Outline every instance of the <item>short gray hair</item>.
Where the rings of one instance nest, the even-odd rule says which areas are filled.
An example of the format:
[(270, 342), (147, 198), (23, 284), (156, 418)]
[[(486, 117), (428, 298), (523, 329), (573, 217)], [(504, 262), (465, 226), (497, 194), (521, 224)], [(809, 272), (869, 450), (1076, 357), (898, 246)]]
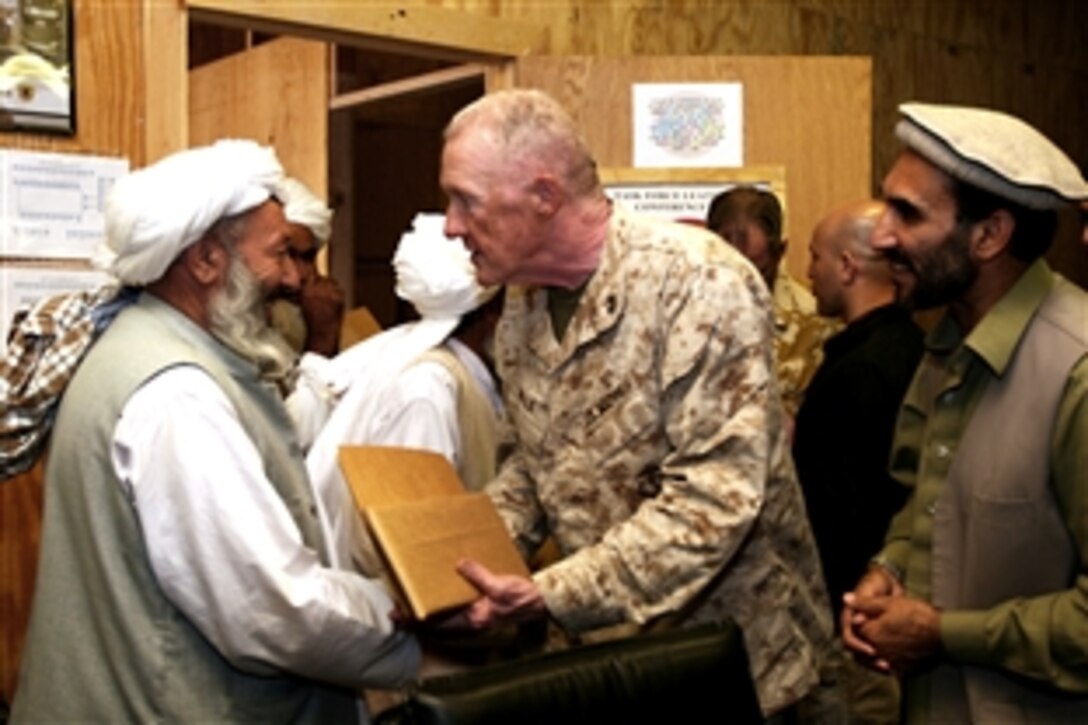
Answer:
[(566, 182), (567, 190), (576, 195), (595, 193), (600, 185), (595, 161), (572, 118), (556, 100), (542, 91), (534, 89), (511, 89), (485, 95), (457, 113), (446, 127), (444, 137), (447, 142), (457, 137), (470, 128), (482, 130), (498, 148), (504, 160), (522, 162), (530, 159), (551, 169)]

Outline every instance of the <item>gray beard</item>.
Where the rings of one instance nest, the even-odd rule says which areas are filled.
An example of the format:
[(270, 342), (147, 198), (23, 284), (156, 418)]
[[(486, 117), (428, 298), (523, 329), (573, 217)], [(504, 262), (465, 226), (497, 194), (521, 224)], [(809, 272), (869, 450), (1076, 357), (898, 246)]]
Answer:
[(221, 343), (258, 367), (262, 378), (279, 383), (287, 382), (294, 368), (296, 355), (276, 330), (269, 325), (263, 296), (258, 282), (240, 258), (232, 254), (226, 279), (221, 289), (214, 293), (209, 301), (209, 331)]

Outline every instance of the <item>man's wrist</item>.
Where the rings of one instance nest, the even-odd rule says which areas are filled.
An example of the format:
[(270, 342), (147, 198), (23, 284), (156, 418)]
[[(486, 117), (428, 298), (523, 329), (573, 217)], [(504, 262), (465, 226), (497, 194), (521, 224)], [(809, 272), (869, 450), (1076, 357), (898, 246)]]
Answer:
[(870, 566), (880, 568), (893, 578), (897, 583), (902, 584), (906, 575), (901, 566), (887, 557), (882, 555), (878, 555), (871, 558), (869, 561)]

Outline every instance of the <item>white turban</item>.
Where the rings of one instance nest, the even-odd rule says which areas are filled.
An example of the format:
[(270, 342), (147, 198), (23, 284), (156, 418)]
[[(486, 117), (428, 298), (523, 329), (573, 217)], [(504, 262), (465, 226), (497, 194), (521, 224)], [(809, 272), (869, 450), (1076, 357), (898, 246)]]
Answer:
[[(477, 282), (471, 256), (460, 239), (447, 239), (442, 230), (444, 219), (441, 214), (417, 214), (411, 231), (403, 234), (394, 257), (397, 296), (412, 303), (423, 319), (400, 325), (358, 343), (331, 360), (291, 396), (287, 403), (304, 446), (313, 441), (305, 461), (333, 542), (334, 558), (339, 561), (346, 559), (351, 548), (350, 517), (341, 512), (354, 510), (336, 459), (340, 446), (367, 442), (387, 385), (402, 371), (430, 349), (442, 344), (458, 325), (462, 316), (488, 301), (498, 288), (483, 289)], [(303, 377), (312, 376), (306, 369), (314, 362), (313, 355), (304, 357)]]
[(296, 179), (288, 177), (281, 181), (274, 195), (283, 203), (285, 217), (289, 222), (307, 227), (314, 235), (318, 248), (325, 246), (331, 235), (332, 212), (324, 202), (302, 183)]
[(440, 214), (417, 214), (413, 222), (413, 229), (402, 236), (393, 259), (396, 276), (396, 296), (411, 303), (423, 319), (456, 320), (487, 301), (494, 295), (497, 288), (482, 288), (477, 281), (471, 255), (460, 239), (447, 239), (443, 231), (444, 216)]
[(413, 304), (422, 319), (404, 324), (367, 339), (342, 352), (330, 361), (323, 372), (324, 381), (333, 397), (338, 399), (350, 387), (365, 389), (359, 382), (364, 375), (379, 381), (389, 379), (420, 355), (443, 342), (457, 328), (462, 316), (490, 300), (499, 287), (482, 288), (477, 281), (470, 254), (460, 239), (448, 239), (442, 231), (444, 217), (440, 214), (416, 214), (412, 230), (403, 234), (394, 256), (397, 296)]
[(142, 285), (158, 280), (181, 252), (201, 238), (219, 220), (251, 210), (270, 198), (283, 177), (283, 169), (272, 149), (252, 141), (231, 139), (218, 141), (211, 145), (178, 152), (118, 180), (107, 196), (105, 212), (106, 239), (96, 256), (96, 265), (117, 277), (123, 284)]

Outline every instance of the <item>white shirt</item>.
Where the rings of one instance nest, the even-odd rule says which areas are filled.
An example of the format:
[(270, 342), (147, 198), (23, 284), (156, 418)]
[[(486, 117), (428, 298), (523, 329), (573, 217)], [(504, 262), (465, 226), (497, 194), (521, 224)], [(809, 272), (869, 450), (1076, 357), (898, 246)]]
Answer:
[(420, 651), (415, 639), (394, 630), (388, 616), (393, 604), (380, 584), (359, 575), (322, 566), (317, 553), (304, 545), (293, 519), (263, 472), (261, 458), (224, 393), (206, 373), (194, 366), (177, 366), (160, 373), (135, 392), (125, 406), (113, 436), (112, 464), (139, 517), (151, 566), (166, 596), (232, 664), (247, 672), (266, 673), (280, 669), (317, 680), (348, 686), (392, 687), (417, 674)]
[[(388, 341), (375, 341), (374, 365), (359, 365), (356, 378), (324, 417), (324, 422), (306, 459), (307, 469), (319, 498), (319, 504), (334, 543), (334, 565), (344, 568), (360, 568), (367, 559), (365, 543), (352, 495), (337, 463), (336, 454), (341, 445), (390, 445), (423, 449), (441, 453), (458, 468), (461, 444), (457, 402), (457, 382), (442, 364), (430, 361), (414, 362), (425, 350), (396, 336), (398, 329), (387, 332)], [(490, 372), (470, 349), (451, 337), (443, 343), (461, 361), (500, 415), (501, 400)], [(321, 368), (322, 358), (305, 356), (302, 363), (311, 367), (301, 379), (311, 381), (330, 380), (334, 375)], [(321, 395), (313, 393), (293, 397), (317, 399)], [(298, 425), (297, 411), (303, 406), (289, 407)], [(404, 348), (410, 349), (414, 357), (405, 360)], [(394, 368), (392, 361), (407, 363), (401, 368)]]
[[(363, 443), (418, 448), (440, 453), (460, 471), (461, 441), (457, 401), (457, 381), (446, 367), (436, 361), (424, 360), (412, 364), (388, 382), (384, 389), (376, 391), (381, 397), (372, 420), (359, 421), (359, 428), (366, 440), (357, 441)], [(476, 354), (458, 340), (450, 338), (444, 344), (470, 374), (472, 380), (491, 403), (497, 415), (501, 412), (501, 401), (490, 373)]]

